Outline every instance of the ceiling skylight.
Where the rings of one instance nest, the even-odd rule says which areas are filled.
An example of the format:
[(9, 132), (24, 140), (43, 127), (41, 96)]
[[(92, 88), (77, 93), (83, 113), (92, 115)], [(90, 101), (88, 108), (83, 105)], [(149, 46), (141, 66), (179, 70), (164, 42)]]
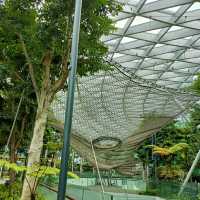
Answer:
[[(116, 25), (119, 29), (107, 37), (110, 41), (105, 43), (112, 48), (110, 48), (112, 56), (113, 60), (120, 65), (123, 65), (123, 70), (127, 70), (131, 75), (135, 74), (143, 74), (141, 78), (149, 79), (147, 75), (146, 76), (147, 71), (143, 71), (140, 73), (140, 70), (150, 68), (155, 76), (151, 74), (151, 77), (156, 77), (155, 83), (166, 83), (166, 80), (161, 81), (167, 74), (169, 78), (167, 82), (167, 87), (171, 86), (181, 88), (185, 81), (182, 81), (178, 84), (170, 83), (170, 77), (175, 71), (181, 75), (190, 77), (192, 72), (193, 73), (200, 71), (200, 51), (200, 34), (198, 25), (200, 18), (200, 3), (193, 0), (145, 0), (147, 1), (140, 0), (136, 1), (128, 0), (118, 0), (121, 2), (126, 4), (126, 10), (120, 12), (116, 19)], [(131, 9), (128, 9), (130, 3)], [(190, 79), (188, 77), (187, 84)], [(179, 82), (180, 78), (176, 80)]]

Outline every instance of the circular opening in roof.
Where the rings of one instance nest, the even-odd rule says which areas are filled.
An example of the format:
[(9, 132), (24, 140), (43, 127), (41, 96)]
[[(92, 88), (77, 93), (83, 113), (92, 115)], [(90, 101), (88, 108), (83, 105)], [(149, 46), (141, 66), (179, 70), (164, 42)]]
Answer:
[(102, 136), (98, 138), (93, 140), (92, 142), (95, 148), (104, 149), (110, 149), (120, 146), (122, 142), (121, 141), (120, 139), (112, 137), (104, 136)]

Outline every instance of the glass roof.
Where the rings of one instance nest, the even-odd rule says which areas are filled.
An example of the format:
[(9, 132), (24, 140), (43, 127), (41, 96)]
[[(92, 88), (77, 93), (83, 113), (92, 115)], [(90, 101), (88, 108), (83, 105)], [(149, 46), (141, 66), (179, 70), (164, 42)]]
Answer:
[(122, 69), (131, 75), (134, 74), (146, 79), (153, 81), (154, 83), (164, 85), (171, 88), (183, 88), (187, 86), (191, 83), (193, 77), (200, 69), (200, 2), (192, 0), (118, 0), (118, 2), (122, 3), (123, 9), (117, 16), (113, 16), (111, 17), (117, 29), (117, 30), (110, 35), (102, 38), (102, 39), (109, 48), (109, 54), (107, 59), (112, 62), (116, 62), (121, 65)]

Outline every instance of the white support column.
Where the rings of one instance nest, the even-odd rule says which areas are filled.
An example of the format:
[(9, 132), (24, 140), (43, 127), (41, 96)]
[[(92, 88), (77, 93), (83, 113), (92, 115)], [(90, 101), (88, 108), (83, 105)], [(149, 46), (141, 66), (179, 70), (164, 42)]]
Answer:
[[(191, 167), (184, 181), (178, 194), (179, 197), (182, 193), (190, 178), (192, 174), (192, 173), (196, 166), (200, 158), (200, 150), (199, 150), (194, 161), (193, 162)], [(181, 104), (176, 98), (176, 97), (173, 96), (175, 101), (177, 104), (181, 109), (185, 109), (186, 108), (182, 105)], [(186, 118), (185, 119), (188, 121)]]
[(183, 191), (191, 176), (193, 171), (195, 168), (200, 158), (200, 150), (199, 150), (194, 161), (193, 162), (193, 163), (185, 179), (183, 185), (182, 185), (180, 190), (178, 194), (179, 197), (181, 195)]

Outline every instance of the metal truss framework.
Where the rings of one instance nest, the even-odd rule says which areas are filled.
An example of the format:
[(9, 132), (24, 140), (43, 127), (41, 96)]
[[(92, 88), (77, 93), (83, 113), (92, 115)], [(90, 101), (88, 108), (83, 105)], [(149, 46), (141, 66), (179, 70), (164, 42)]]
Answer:
[[(141, 141), (150, 136), (157, 131), (164, 125), (175, 118), (196, 102), (200, 98), (185, 90), (192, 82), (196, 73), (200, 71), (199, 60), (200, 62), (200, 2), (196, 2), (192, 0), (118, 0), (123, 6), (123, 10), (116, 16), (110, 16), (118, 29), (109, 36), (103, 36), (102, 41), (109, 47), (109, 51), (106, 61), (113, 65), (113, 71), (102, 72), (86, 77), (78, 77), (75, 95), (75, 107), (73, 121), (73, 141), (79, 139), (79, 146), (76, 141), (74, 147), (81, 154), (85, 147), (85, 152), (84, 156), (91, 160), (90, 141), (100, 141), (98, 146), (102, 144), (102, 148), (98, 149), (97, 156), (101, 163), (105, 168), (121, 166), (130, 161), (132, 154), (130, 150), (138, 146)], [(58, 120), (64, 122), (65, 98), (65, 93), (59, 93), (52, 107), (54, 114)], [(121, 146), (110, 150), (106, 147), (113, 146), (112, 141), (116, 143), (116, 139), (121, 141)], [(104, 137), (105, 141), (100, 140)]]
[(192, 82), (194, 75), (198, 72), (200, 68), (199, 64), (200, 60), (200, 2), (192, 0), (118, 0), (123, 6), (123, 10), (116, 16), (110, 18), (115, 22), (117, 29), (113, 34), (106, 36), (102, 39), (109, 48), (108, 60), (116, 62), (120, 64), (127, 73), (134, 74), (145, 79), (151, 80), (157, 84), (173, 88), (183, 88), (187, 86)]

